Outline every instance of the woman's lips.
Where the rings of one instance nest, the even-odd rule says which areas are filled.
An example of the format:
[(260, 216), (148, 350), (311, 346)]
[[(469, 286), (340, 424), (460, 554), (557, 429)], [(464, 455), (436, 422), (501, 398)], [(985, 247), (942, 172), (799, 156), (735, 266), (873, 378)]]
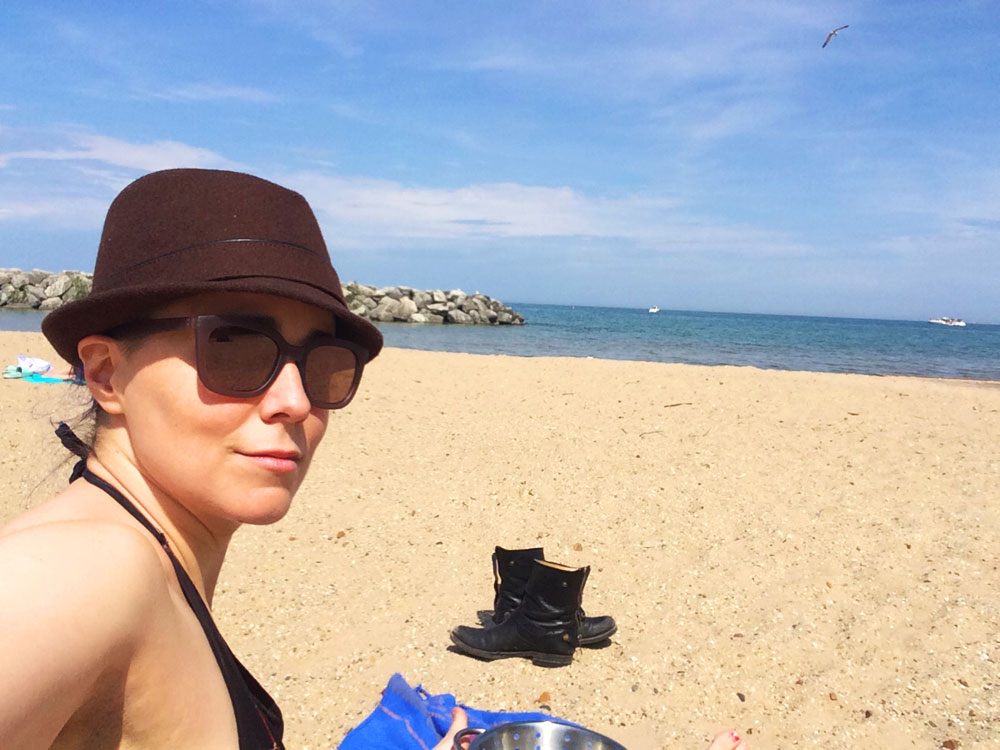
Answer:
[(245, 456), (250, 459), (257, 465), (267, 470), (282, 473), (292, 472), (296, 469), (301, 458), (301, 453), (294, 451), (262, 451), (260, 452), (241, 452), (241, 455)]

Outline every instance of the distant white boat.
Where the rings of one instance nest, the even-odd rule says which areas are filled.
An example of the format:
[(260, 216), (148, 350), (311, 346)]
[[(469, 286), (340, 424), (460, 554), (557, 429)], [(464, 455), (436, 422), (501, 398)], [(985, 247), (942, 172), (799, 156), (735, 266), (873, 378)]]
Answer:
[(958, 327), (965, 327), (966, 325), (965, 320), (946, 317), (939, 317), (941, 318), (930, 319), (928, 322), (947, 326)]
[(648, 313), (658, 313), (661, 309), (657, 306), (653, 306), (648, 309)]

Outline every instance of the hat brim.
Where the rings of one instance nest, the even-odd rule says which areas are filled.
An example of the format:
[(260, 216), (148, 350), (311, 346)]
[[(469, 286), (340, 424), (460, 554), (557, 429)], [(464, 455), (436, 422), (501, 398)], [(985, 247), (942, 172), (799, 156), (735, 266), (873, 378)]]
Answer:
[(371, 322), (351, 312), (341, 300), (321, 289), (296, 281), (268, 276), (233, 278), (126, 288), (105, 292), (93, 293), (82, 299), (64, 305), (48, 313), (42, 322), (42, 331), (59, 355), (70, 364), (78, 364), (77, 344), (85, 336), (102, 333), (118, 325), (147, 317), (153, 308), (182, 297), (208, 292), (247, 292), (279, 296), (299, 301), (331, 312), (335, 318), (337, 336), (358, 343), (368, 351), (366, 363), (378, 355), (383, 345), (382, 333)]

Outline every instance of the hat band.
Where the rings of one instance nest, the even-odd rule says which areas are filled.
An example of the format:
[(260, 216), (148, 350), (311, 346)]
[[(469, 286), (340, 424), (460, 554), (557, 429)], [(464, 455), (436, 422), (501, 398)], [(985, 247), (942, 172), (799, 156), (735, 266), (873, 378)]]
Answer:
[(232, 238), (208, 241), (165, 252), (126, 267), (113, 274), (107, 274), (103, 277), (108, 281), (126, 276), (132, 271), (146, 265), (152, 264), (182, 253), (200, 250), (211, 247), (230, 244), (234, 245), (246, 243), (263, 244), (290, 248), (302, 251), (319, 258), (320, 254), (311, 248), (300, 244), (282, 240), (258, 238)]
[[(339, 280), (325, 256), (308, 247), (287, 241), (263, 239), (226, 239), (197, 244), (163, 253), (110, 274), (95, 273), (94, 293), (140, 286), (175, 284), (194, 284), (250, 276), (283, 278), (339, 292)], [(176, 258), (181, 252), (193, 257), (183, 260)]]

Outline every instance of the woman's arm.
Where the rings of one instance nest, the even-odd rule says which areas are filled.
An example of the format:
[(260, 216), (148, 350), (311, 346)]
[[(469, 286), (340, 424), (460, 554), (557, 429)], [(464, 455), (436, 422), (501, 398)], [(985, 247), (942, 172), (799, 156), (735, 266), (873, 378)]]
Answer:
[(153, 547), (136, 531), (117, 524), (89, 521), (60, 521), (25, 528), (0, 536), (0, 719), (0, 747), (47, 748), (78, 709), (94, 697), (103, 675), (125, 672), (150, 616), (155, 616), (156, 602), (163, 602), (166, 586), (160, 561)]

